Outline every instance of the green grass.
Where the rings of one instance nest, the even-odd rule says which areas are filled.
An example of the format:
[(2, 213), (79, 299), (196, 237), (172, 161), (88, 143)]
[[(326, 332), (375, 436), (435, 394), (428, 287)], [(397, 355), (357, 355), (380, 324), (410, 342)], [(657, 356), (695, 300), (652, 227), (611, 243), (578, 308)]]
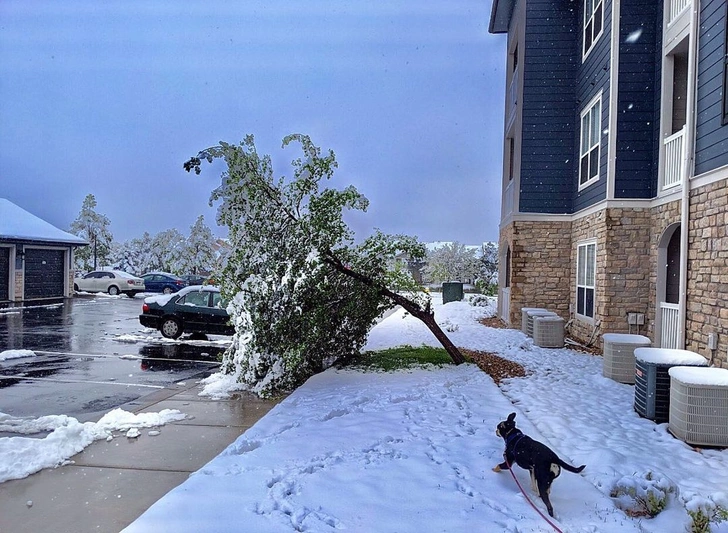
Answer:
[(433, 365), (440, 366), (452, 364), (452, 360), (445, 350), (441, 348), (404, 346), (380, 351), (373, 351), (365, 352), (356, 357), (344, 366), (351, 368), (375, 371), (391, 371), (410, 368), (425, 365)]

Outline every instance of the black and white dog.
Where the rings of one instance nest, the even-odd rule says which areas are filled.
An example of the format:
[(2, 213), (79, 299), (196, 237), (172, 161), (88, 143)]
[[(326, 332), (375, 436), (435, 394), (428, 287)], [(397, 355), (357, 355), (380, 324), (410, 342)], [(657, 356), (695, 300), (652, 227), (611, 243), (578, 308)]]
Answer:
[(549, 497), (550, 486), (560, 474), (562, 468), (575, 473), (581, 472), (586, 466), (575, 467), (563, 461), (552, 450), (542, 443), (532, 439), (524, 434), (515, 425), (516, 413), (511, 413), (506, 420), (499, 423), (496, 430), (496, 434), (504, 439), (506, 447), (504, 454), (505, 461), (493, 468), (493, 472), (499, 472), (504, 469), (509, 469), (514, 463), (522, 468), (530, 471), (532, 486), (535, 493), (539, 495), (546, 506), (550, 517), (554, 516)]

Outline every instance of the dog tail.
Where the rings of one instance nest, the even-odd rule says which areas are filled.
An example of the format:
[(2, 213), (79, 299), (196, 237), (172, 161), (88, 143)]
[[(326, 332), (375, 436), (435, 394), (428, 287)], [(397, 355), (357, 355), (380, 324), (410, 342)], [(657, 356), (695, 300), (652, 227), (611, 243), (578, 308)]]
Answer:
[(558, 458), (558, 464), (563, 468), (573, 473), (579, 473), (584, 470), (584, 469), (586, 465), (582, 465), (578, 467), (575, 467), (563, 461), (562, 459)]

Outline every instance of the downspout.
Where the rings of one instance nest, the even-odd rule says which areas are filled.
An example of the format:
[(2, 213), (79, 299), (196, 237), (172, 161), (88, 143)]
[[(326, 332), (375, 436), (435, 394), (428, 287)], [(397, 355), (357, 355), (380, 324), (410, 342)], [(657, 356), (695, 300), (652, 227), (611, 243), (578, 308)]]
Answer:
[(700, 10), (700, 0), (692, 0), (693, 6), (693, 12), (690, 20), (688, 58), (688, 78), (686, 120), (686, 126), (682, 175), (683, 176), (681, 206), (680, 269), (679, 327), (678, 335), (679, 341), (679, 348), (685, 349), (687, 296), (689, 212), (690, 185), (693, 172), (696, 118), (695, 114), (697, 82), (697, 68), (698, 22)]

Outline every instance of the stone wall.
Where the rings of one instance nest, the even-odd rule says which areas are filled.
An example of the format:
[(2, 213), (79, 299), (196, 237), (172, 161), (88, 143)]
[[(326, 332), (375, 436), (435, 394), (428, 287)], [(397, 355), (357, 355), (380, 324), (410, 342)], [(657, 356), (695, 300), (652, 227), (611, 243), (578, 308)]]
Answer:
[(728, 233), (726, 229), (728, 202), (728, 180), (721, 180), (691, 192), (690, 205), (690, 222), (688, 234), (688, 269), (686, 327), (686, 349), (700, 353), (710, 359), (712, 355), (707, 347), (709, 333), (715, 333), (718, 337), (718, 347), (714, 355), (714, 364), (728, 369)]
[[(554, 311), (567, 320), (569, 315), (569, 291), (571, 275), (571, 259), (568, 251), (571, 247), (571, 222), (516, 221), (501, 230), (501, 250), (505, 250), (504, 246), (511, 246), (511, 289), (510, 322), (515, 327), (520, 327), (521, 319), (521, 308), (526, 307), (542, 307)], [(505, 265), (501, 265), (501, 277), (505, 269)]]

